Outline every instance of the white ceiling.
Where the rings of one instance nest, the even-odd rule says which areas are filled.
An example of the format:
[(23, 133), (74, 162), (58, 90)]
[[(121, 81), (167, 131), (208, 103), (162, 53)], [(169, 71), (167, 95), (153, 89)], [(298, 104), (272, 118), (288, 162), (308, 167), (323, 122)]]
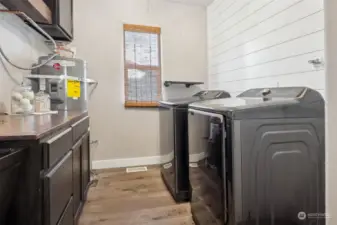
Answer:
[(169, 0), (167, 1), (182, 3), (186, 4), (190, 4), (201, 5), (206, 6), (213, 2), (215, 0)]

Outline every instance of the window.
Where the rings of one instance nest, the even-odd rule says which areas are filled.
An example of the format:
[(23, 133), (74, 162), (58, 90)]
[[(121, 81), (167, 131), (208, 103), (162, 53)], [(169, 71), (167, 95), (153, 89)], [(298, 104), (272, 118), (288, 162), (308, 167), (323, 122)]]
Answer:
[(161, 98), (161, 73), (160, 50), (160, 33), (161, 29), (157, 27), (153, 27), (136, 25), (124, 24), (124, 72), (125, 94), (125, 107), (154, 107), (158, 106), (158, 102)]

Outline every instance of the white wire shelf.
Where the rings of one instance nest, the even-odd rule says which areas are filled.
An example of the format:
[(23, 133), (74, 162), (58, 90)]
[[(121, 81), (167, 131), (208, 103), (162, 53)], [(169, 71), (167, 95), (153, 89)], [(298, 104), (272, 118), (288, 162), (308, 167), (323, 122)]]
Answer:
[(26, 75), (25, 78), (32, 79), (53, 79), (66, 80), (70, 80), (79, 81), (90, 84), (98, 84), (98, 82), (94, 80), (89, 78), (83, 79), (78, 77), (63, 75), (53, 75), (35, 74), (28, 74), (30, 75)]

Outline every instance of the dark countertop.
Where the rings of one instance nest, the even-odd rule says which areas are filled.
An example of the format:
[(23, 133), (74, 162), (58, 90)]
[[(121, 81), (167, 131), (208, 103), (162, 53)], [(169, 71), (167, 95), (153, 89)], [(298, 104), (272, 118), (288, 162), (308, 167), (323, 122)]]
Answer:
[(79, 120), (88, 115), (88, 112), (58, 112), (58, 114), (40, 115), (28, 115), (24, 116), (16, 115), (0, 115), (0, 141), (28, 140), (36, 140), (46, 136), (56, 130), (61, 129)]

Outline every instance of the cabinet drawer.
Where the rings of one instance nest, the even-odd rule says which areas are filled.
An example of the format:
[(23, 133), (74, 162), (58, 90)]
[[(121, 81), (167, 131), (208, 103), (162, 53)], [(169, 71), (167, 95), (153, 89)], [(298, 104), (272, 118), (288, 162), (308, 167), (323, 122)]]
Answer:
[(68, 127), (68, 129), (60, 133), (43, 143), (44, 155), (44, 166), (45, 168), (49, 168), (53, 166), (56, 162), (70, 150), (72, 146), (72, 132), (71, 134), (72, 129)]
[(45, 176), (44, 185), (44, 207), (45, 213), (44, 213), (46, 220), (44, 225), (56, 225), (72, 194), (72, 186), (73, 188), (72, 181), (73, 178), (72, 173), (72, 150)]
[(73, 198), (71, 198), (68, 203), (58, 223), (56, 224), (59, 225), (74, 225), (73, 210)]
[(77, 141), (81, 136), (87, 132), (89, 125), (89, 117), (87, 116), (72, 125), (73, 139), (75, 141)]

